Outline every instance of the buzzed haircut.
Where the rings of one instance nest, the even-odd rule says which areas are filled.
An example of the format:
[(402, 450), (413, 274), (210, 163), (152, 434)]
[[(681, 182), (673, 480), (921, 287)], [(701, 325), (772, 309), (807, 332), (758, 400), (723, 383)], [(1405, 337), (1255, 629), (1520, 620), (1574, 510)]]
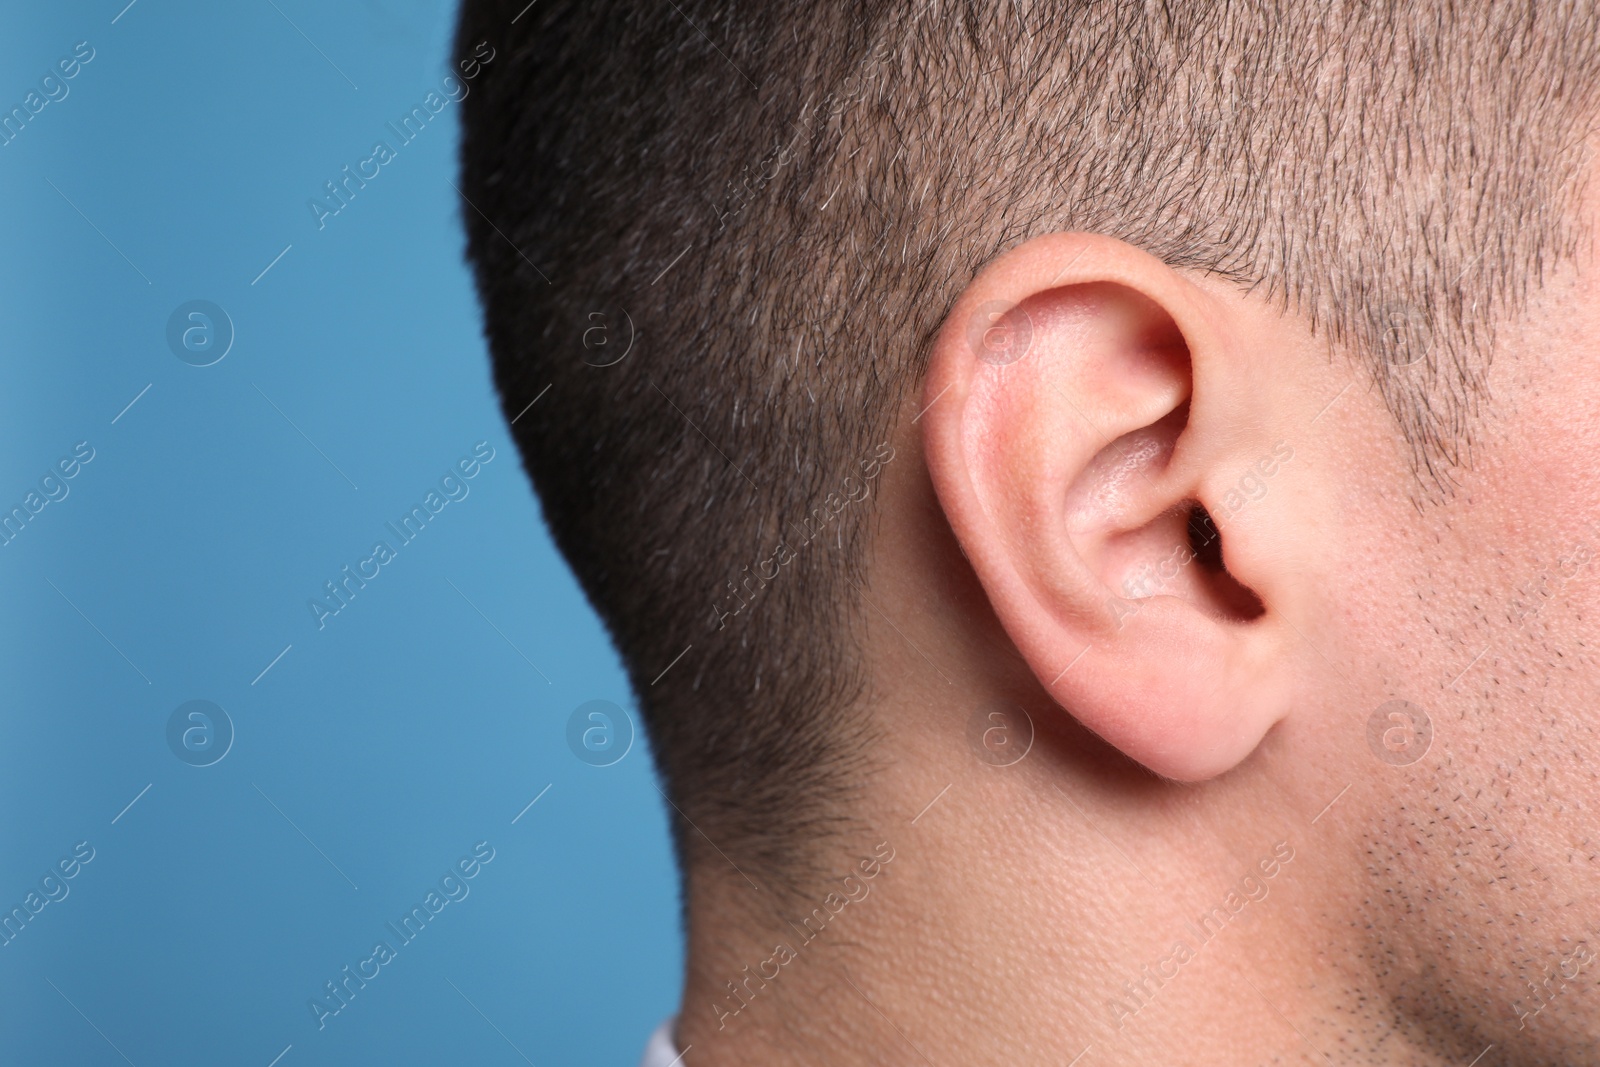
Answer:
[(1454, 469), (1469, 460), (1495, 324), (1521, 311), (1550, 270), (1585, 247), (1577, 210), (1595, 116), (1600, 30), (1595, 4), (1544, 0), (1401, 2), (1039, 2), (1035, 0), (836, 0), (832, 3), (628, 0), (465, 0), (456, 43), (461, 57), (485, 39), (498, 50), (464, 102), (461, 204), (500, 395), (554, 536), (619, 648), (649, 728), (686, 869), (781, 890), (806, 873), (822, 844), (852, 831), (850, 794), (894, 747), (869, 727), (874, 690), (856, 643), (864, 619), (896, 626), (895, 609), (865, 586), (879, 484), (897, 411), (921, 381), (933, 333), (975, 273), (1000, 252), (1052, 230), (1109, 234), (1180, 268), (1219, 276), (1308, 317), (1331, 351), (1367, 367), (1414, 459), (1423, 498), (1448, 495)]

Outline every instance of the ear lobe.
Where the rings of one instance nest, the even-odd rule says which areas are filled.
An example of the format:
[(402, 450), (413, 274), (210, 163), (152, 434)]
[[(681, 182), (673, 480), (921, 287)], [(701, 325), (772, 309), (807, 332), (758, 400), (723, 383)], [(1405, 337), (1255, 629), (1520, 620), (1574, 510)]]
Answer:
[(999, 619), (1044, 687), (1085, 725), (1158, 775), (1196, 781), (1224, 772), (1248, 755), (1285, 710), (1288, 685), (1269, 590), (1245, 588), (1234, 573), (1270, 577), (1270, 566), (1252, 566), (1211, 524), (1204, 502), (1220, 471), (1256, 446), (1248, 412), (1230, 409), (1248, 372), (1231, 356), (1222, 311), (1166, 265), (1120, 242), (1090, 235), (1051, 235), (1015, 249), (985, 271), (962, 296), (936, 341), (924, 405), (925, 450), (941, 504)]

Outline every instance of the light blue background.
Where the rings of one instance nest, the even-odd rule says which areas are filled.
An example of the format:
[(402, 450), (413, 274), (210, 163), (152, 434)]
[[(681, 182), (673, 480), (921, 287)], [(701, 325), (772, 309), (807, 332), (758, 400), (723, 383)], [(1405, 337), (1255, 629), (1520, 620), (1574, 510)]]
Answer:
[[(452, 192), (454, 103), (319, 232), (307, 201), (442, 82), (454, 5), (436, 0), (236, 0), (11, 4), (0, 19), (0, 110), (9, 111), (80, 40), (96, 55), (0, 154), (0, 293), (6, 350), (0, 365), (0, 511), (18, 504), (50, 466), (86, 439), (96, 456), (0, 555), (5, 700), (0, 739), (0, 910), (12, 909), (73, 844), (88, 839), (97, 855), (0, 955), (0, 1060), (78, 1065), (308, 1064), (632, 1064), (650, 1029), (676, 1006), (682, 950), (665, 824), (643, 740), (617, 765), (598, 769), (576, 760), (564, 739), (568, 714), (590, 698), (634, 706), (605, 636), (548, 538), (493, 395)], [(497, 458), (320, 633), (306, 603), (346, 564), (355, 564), (480, 439)], [(470, 887), (320, 1030), (306, 1002), (370, 947), (480, 840), (497, 852)], [(206, 369), (180, 362), (164, 339), (170, 312), (196, 297), (222, 305), (237, 329), (230, 354)], [(166, 745), (168, 715), (197, 697), (221, 704), (237, 728), (233, 749), (213, 767), (186, 766)]]

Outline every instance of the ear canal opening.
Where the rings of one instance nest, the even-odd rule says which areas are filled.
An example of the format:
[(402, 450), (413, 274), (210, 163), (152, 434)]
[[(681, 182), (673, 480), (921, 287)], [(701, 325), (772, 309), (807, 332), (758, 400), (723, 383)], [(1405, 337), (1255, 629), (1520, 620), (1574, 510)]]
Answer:
[(1222, 536), (1205, 507), (1198, 502), (1192, 502), (1188, 510), (1187, 527), (1190, 551), (1194, 554), (1194, 563), (1199, 568), (1213, 607), (1228, 617), (1240, 621), (1249, 621), (1265, 614), (1264, 604), (1256, 594), (1226, 570)]

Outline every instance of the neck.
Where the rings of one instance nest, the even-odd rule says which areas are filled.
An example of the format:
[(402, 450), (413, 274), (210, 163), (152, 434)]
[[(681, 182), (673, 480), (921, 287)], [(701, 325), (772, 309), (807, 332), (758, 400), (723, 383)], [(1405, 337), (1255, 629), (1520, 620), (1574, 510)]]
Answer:
[[(869, 791), (876, 835), (830, 853), (835, 861), (789, 905), (750, 905), (756, 891), (736, 875), (699, 870), (692, 880), (688, 974), (676, 1036), (696, 1064), (1036, 1062), (1097, 1064), (1171, 1062), (1232, 1067), (1248, 1060), (1415, 1064), (1450, 1063), (1455, 1047), (1428, 1053), (1426, 1027), (1404, 1028), (1383, 981), (1358, 963), (1360, 886), (1349, 886), (1354, 859), (1328, 819), (1311, 822), (1333, 793), (1322, 781), (1271, 782), (1258, 772), (1197, 789), (1159, 782), (1111, 757), (1093, 737), (1041, 738), (1032, 758), (1007, 768), (978, 763), (958, 740), (954, 756), (924, 750), (888, 769)], [(1356, 1059), (1348, 1038), (1372, 1020)]]

